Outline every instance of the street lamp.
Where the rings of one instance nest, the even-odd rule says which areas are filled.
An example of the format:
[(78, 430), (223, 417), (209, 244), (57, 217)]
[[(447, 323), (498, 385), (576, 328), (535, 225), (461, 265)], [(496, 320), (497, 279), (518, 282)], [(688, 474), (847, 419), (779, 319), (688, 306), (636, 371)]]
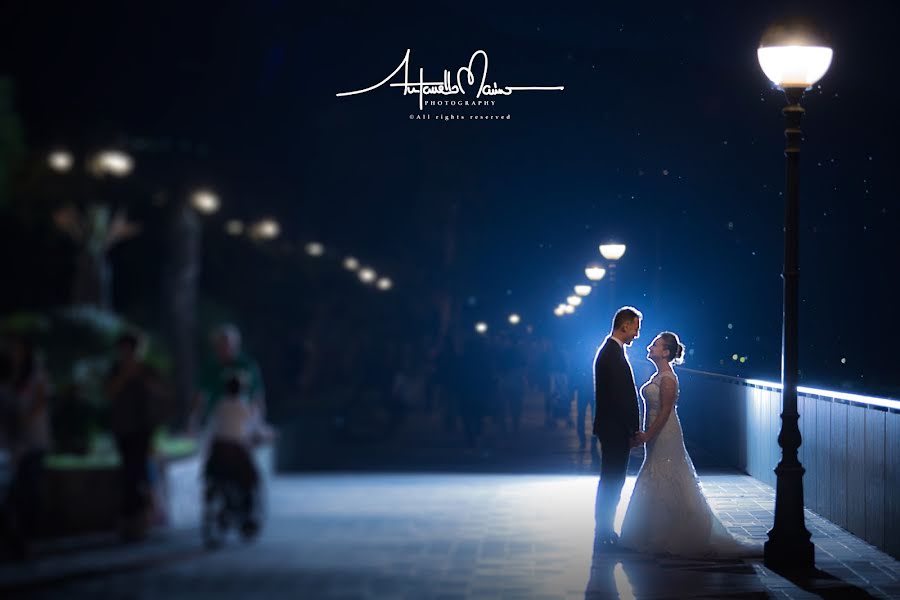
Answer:
[(585, 274), (587, 278), (591, 281), (595, 283), (603, 279), (606, 274), (606, 269), (596, 264), (590, 264), (585, 269)]
[(72, 154), (63, 150), (52, 151), (48, 156), (48, 165), (55, 171), (61, 173), (67, 172), (72, 168), (74, 161)]
[(609, 243), (611, 244), (601, 244), (598, 249), (605, 260), (609, 261), (608, 266), (611, 286), (615, 281), (615, 262), (622, 258), (626, 250), (626, 246), (622, 244)]
[(565, 314), (573, 314), (575, 311), (575, 306), (574, 306), (570, 304), (562, 304), (560, 305)]
[(305, 247), (305, 251), (309, 256), (316, 257), (321, 257), (324, 253), (324, 247), (321, 243), (313, 241), (306, 244)]
[(133, 161), (130, 155), (123, 152), (115, 150), (107, 150), (99, 153), (92, 158), (89, 164), (89, 168), (93, 174), (99, 177), (107, 174), (117, 177), (123, 177), (128, 175), (133, 169)]
[(377, 274), (372, 268), (365, 267), (358, 270), (358, 277), (362, 283), (366, 284), (370, 284), (374, 282), (377, 278)]
[(566, 313), (562, 306), (563, 305), (559, 305), (555, 308), (554, 309), (554, 313), (557, 317), (561, 317), (565, 315)]
[(280, 232), (280, 226), (278, 222), (270, 218), (266, 218), (255, 223), (250, 230), (251, 237), (255, 239), (270, 240), (279, 236)]
[(508, 322), (512, 325), (517, 325), (519, 324), (521, 319), (519, 315), (515, 313), (511, 313), (508, 318)]
[(351, 271), (356, 271), (359, 267), (359, 260), (352, 256), (347, 256), (343, 261), (343, 266), (346, 270)]
[(475, 328), (476, 332), (483, 335), (487, 332), (488, 328), (487, 324), (484, 322), (480, 321), (475, 324)]
[(579, 306), (582, 302), (582, 297), (577, 295), (567, 296), (567, 304), (571, 305), (571, 306), (575, 307)]
[(574, 288), (575, 293), (579, 296), (585, 297), (589, 295), (592, 289), (590, 285), (575, 285)]
[(206, 215), (212, 214), (219, 210), (220, 206), (220, 201), (217, 195), (209, 190), (203, 189), (193, 193), (191, 197), (191, 205), (199, 212)]
[(237, 236), (241, 235), (244, 231), (244, 223), (241, 221), (236, 219), (232, 219), (226, 222), (225, 229), (228, 234), (233, 236)]
[(626, 250), (626, 246), (623, 244), (603, 244), (599, 246), (601, 254), (606, 260), (615, 261), (621, 259)]
[(782, 459), (774, 470), (777, 476), (774, 524), (764, 548), (764, 562), (769, 568), (785, 570), (801, 570), (814, 568), (814, 546), (810, 540), (811, 535), (805, 526), (803, 508), (803, 475), (805, 471), (797, 456), (802, 441), (798, 425), (799, 415), (797, 410), (799, 281), (799, 157), (801, 136), (800, 123), (804, 110), (799, 104), (805, 90), (813, 86), (829, 69), (833, 52), (823, 37), (807, 25), (796, 23), (771, 25), (763, 35), (758, 52), (758, 60), (763, 71), (774, 85), (785, 92), (788, 105), (782, 109), (786, 121), (785, 138), (786, 175), (783, 292), (782, 394), (781, 430), (777, 440), (782, 449)]
[(376, 285), (377, 288), (382, 291), (388, 291), (393, 287), (393, 283), (391, 279), (386, 277), (382, 277), (377, 280)]
[(616, 262), (622, 258), (626, 250), (626, 245), (617, 243), (608, 243), (599, 245), (599, 250), (604, 259), (608, 260), (609, 282), (609, 290), (610, 310), (614, 309), (615, 303)]

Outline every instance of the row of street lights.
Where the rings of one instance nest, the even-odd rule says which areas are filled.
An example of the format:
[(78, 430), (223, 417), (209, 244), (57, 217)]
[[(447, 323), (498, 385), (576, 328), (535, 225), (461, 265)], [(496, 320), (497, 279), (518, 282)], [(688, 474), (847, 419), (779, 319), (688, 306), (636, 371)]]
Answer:
[[(580, 283), (573, 286), (574, 294), (567, 296), (565, 302), (558, 304), (553, 311), (557, 317), (574, 314), (577, 307), (581, 306), (584, 300), (592, 291), (594, 286), (606, 276), (608, 269), (596, 263), (591, 263), (585, 269), (585, 275), (591, 284)], [(607, 260), (611, 276), (609, 281), (614, 282), (614, 274), (615, 262), (622, 258), (626, 250), (625, 244), (612, 243), (610, 244), (600, 244), (599, 250), (603, 258)], [(475, 325), (476, 333), (485, 334), (489, 328), (485, 321), (478, 321)], [(521, 318), (517, 313), (509, 314), (508, 321), (511, 325), (516, 325), (520, 322)]]
[[(389, 277), (379, 276), (373, 268), (366, 266), (362, 266), (357, 258), (353, 256), (346, 256), (341, 263), (346, 270), (356, 272), (358, 278), (363, 284), (368, 285), (374, 284), (376, 288), (381, 291), (390, 291), (393, 287), (393, 282)], [(308, 244), (307, 252), (314, 256), (321, 256), (323, 252), (316, 254), (310, 252), (311, 249)]]
[[(87, 168), (90, 173), (98, 177), (102, 177), (108, 175), (116, 177), (124, 177), (131, 173), (134, 165), (133, 160), (128, 154), (117, 150), (103, 150), (90, 157), (87, 162)], [(48, 155), (48, 163), (51, 169), (59, 173), (68, 173), (74, 166), (74, 156), (66, 150), (55, 150)]]
[[(121, 178), (130, 174), (134, 167), (133, 158), (127, 153), (117, 150), (102, 150), (88, 158), (86, 165), (88, 171), (96, 177), (111, 176)], [(239, 219), (230, 219), (226, 221), (224, 228), (227, 234), (234, 237), (245, 235), (256, 241), (267, 241), (277, 239), (281, 234), (281, 226), (277, 220), (268, 217), (248, 224)], [(347, 256), (343, 261), (343, 267), (349, 271), (356, 272), (359, 279), (363, 284), (370, 285), (381, 291), (390, 291), (395, 284), (389, 277), (378, 275), (371, 267), (361, 266), (359, 260), (352, 256)], [(210, 216), (218, 212), (222, 205), (220, 197), (209, 188), (201, 188), (191, 193), (189, 200), (191, 207), (202, 215)], [(47, 157), (48, 164), (53, 171), (62, 174), (69, 172), (75, 166), (75, 159), (72, 153), (66, 150), (58, 149), (49, 153)], [(316, 258), (325, 255), (325, 248), (320, 242), (310, 241), (303, 248), (309, 256)]]
[(582, 304), (584, 298), (589, 295), (598, 282), (604, 279), (608, 273), (610, 278), (611, 299), (614, 293), (615, 271), (616, 262), (623, 257), (626, 250), (626, 245), (617, 243), (609, 243), (599, 245), (599, 252), (607, 262), (607, 268), (596, 262), (589, 263), (584, 269), (584, 273), (590, 284), (578, 284), (573, 287), (575, 294), (567, 297), (565, 302), (557, 305), (553, 312), (558, 317), (574, 314), (576, 308)]

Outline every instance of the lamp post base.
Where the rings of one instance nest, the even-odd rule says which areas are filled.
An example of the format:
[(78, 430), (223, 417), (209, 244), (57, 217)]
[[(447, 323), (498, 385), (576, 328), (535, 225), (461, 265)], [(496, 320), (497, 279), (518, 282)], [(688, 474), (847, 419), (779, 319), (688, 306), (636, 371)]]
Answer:
[(792, 572), (809, 571), (815, 569), (815, 555), (814, 544), (808, 539), (804, 540), (802, 536), (791, 536), (791, 539), (770, 535), (770, 539), (764, 544), (764, 565), (776, 572)]

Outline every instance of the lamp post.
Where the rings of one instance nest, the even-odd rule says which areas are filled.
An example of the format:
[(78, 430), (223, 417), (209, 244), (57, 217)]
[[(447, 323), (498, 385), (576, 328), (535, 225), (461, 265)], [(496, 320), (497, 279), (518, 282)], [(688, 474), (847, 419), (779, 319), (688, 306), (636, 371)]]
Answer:
[(803, 508), (803, 475), (805, 471), (797, 456), (802, 440), (798, 425), (797, 394), (798, 371), (799, 209), (799, 157), (801, 136), (800, 123), (804, 110), (799, 103), (804, 91), (810, 88), (827, 72), (832, 56), (832, 50), (820, 35), (807, 25), (791, 23), (772, 25), (764, 34), (758, 50), (758, 60), (763, 71), (776, 87), (785, 91), (787, 104), (782, 111), (786, 119), (785, 146), (786, 168), (782, 362), (782, 421), (778, 441), (782, 451), (782, 459), (774, 470), (777, 476), (774, 526), (769, 532), (764, 551), (764, 564), (776, 570), (806, 570), (814, 567), (814, 546), (810, 540), (811, 535), (805, 526)]
[(616, 261), (622, 258), (626, 250), (625, 244), (611, 243), (607, 243), (599, 245), (599, 250), (604, 259), (608, 261), (609, 283), (610, 313), (615, 309), (615, 301)]

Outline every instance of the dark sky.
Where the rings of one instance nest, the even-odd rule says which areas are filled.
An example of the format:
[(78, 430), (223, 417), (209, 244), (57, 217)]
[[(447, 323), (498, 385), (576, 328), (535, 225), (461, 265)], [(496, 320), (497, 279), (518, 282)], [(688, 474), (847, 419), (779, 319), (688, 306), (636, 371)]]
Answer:
[[(787, 9), (815, 18), (830, 35), (835, 54), (829, 74), (806, 96), (801, 181), (801, 365), (805, 384), (897, 396), (900, 386), (890, 351), (900, 332), (895, 313), (898, 216), (896, 82), (895, 10), (891, 3), (688, 2), (492, 3), (425, 2), (387, 7), (371, 2), (263, 2), (194, 4), (30, 2), (6, 3), (1, 71), (13, 77), (30, 151), (40, 153), (56, 145), (87, 148), (113, 140), (138, 140), (195, 150), (177, 166), (190, 177), (212, 183), (222, 194), (226, 214), (247, 218), (269, 213), (282, 220), (286, 237), (299, 242), (312, 238), (394, 268), (400, 294), (404, 275), (439, 283), (440, 238), (451, 205), (456, 207), (459, 262), (450, 286), (475, 300), (465, 317), (499, 324), (511, 309), (552, 335), (579, 342), (585, 353), (607, 333), (609, 292), (602, 286), (576, 316), (559, 322), (550, 312), (582, 278), (584, 264), (598, 258), (597, 244), (613, 237), (629, 245), (616, 282), (615, 303), (631, 303), (645, 311), (645, 342), (660, 328), (680, 332), (691, 352), (687, 366), (746, 376), (778, 377), (780, 354), (783, 156), (782, 94), (772, 89), (757, 65), (755, 50), (764, 27)], [(490, 59), (489, 80), (502, 85), (565, 85), (563, 92), (522, 92), (497, 100), (498, 109), (427, 109), (422, 113), (510, 114), (509, 122), (410, 121), (419, 112), (416, 100), (388, 87), (341, 99), (334, 94), (375, 84), (395, 68), (409, 48), (411, 67), (434, 79), (467, 63), (474, 50), (484, 49)]]

